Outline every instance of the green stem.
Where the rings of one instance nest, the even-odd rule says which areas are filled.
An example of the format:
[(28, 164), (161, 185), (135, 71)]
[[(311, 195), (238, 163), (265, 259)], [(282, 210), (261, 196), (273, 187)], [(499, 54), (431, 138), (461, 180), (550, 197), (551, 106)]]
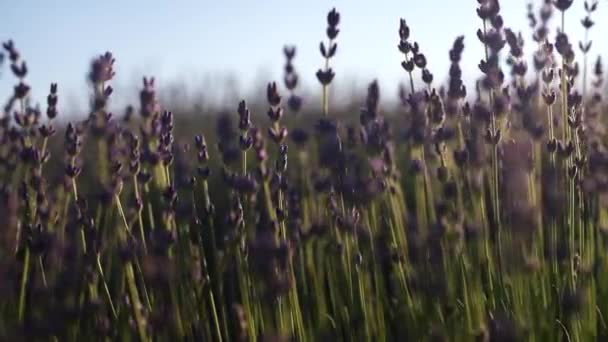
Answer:
[(26, 247), (25, 251), (23, 271), (21, 279), (20, 292), (19, 297), (18, 318), (19, 322), (23, 322), (24, 314), (25, 313), (26, 291), (29, 273), (30, 259), (30, 253), (29, 248)]

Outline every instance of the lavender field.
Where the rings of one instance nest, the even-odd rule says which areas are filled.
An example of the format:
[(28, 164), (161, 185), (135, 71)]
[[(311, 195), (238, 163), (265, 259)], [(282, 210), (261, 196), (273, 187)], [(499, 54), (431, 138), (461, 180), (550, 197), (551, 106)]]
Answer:
[[(538, 0), (528, 6), (528, 27), (511, 28), (502, 15), (499, 0), (463, 1), (477, 17), (479, 30), (454, 37), (452, 47), (439, 57), (449, 61), (449, 75), (435, 75), (417, 33), (425, 29), (408, 25), (408, 18), (394, 17), (394, 49), (400, 52), (399, 60), (377, 55), (378, 63), (395, 65), (403, 80), (396, 106), (381, 106), (386, 92), (372, 79), (360, 98), (351, 98), (348, 106), (336, 105), (336, 74), (340, 73), (341, 9), (320, 9), (317, 24), (326, 34), (319, 37), (317, 85), (320, 95), (307, 97), (301, 86), (298, 45), (284, 45), (282, 79), (270, 80), (255, 103), (236, 97), (221, 105), (231, 110), (178, 111), (162, 101), (154, 76), (143, 77), (137, 101), (122, 111), (111, 110), (117, 92), (112, 86), (122, 62), (109, 51), (93, 57), (86, 75), (90, 95), (85, 116), (62, 116), (69, 108), (61, 108), (62, 85), (50, 80), (45, 101), (38, 106), (32, 99), (26, 54), (21, 53), (19, 41), (3, 41), (1, 83), (12, 83), (0, 119), (0, 341), (608, 341), (608, 150), (606, 85), (602, 57), (593, 49), (606, 42), (602, 32), (592, 30), (608, 8), (596, 0)], [(577, 5), (586, 15), (576, 19), (585, 36), (574, 36), (565, 22)], [(462, 58), (465, 48), (481, 45), (483, 54), (470, 61)], [(462, 75), (472, 65), (476, 75)]]

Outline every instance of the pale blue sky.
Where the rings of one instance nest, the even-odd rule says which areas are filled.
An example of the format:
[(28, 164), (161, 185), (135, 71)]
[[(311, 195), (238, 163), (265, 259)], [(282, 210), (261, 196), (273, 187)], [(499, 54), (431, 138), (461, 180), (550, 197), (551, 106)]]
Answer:
[[(0, 40), (13, 39), (28, 62), (34, 100), (43, 100), (50, 82), (59, 82), (61, 106), (85, 103), (87, 91), (85, 76), (91, 58), (107, 50), (112, 51), (117, 58), (115, 88), (120, 99), (134, 100), (141, 75), (155, 75), (161, 86), (181, 81), (190, 86), (192, 94), (204, 92), (231, 107), (239, 100), (221, 92), (227, 73), (237, 77), (240, 91), (244, 92), (254, 84), (281, 79), (283, 62), (282, 46), (287, 43), (297, 45), (298, 49), (295, 65), (306, 86), (313, 90), (317, 85), (314, 74), (322, 62), (318, 49), (319, 40), (324, 39), (325, 15), (334, 5), (341, 14), (338, 54), (332, 63), (337, 74), (336, 85), (346, 93), (354, 88), (361, 89), (374, 78), (379, 78), (385, 98), (394, 97), (399, 82), (403, 81), (405, 76), (400, 66), (401, 56), (396, 48), (399, 17), (405, 18), (410, 26), (413, 38), (419, 42), (428, 59), (430, 68), (438, 80), (443, 80), (448, 68), (448, 52), (454, 38), (462, 33), (466, 36), (463, 68), (467, 80), (474, 80), (479, 74), (476, 66), (482, 55), (482, 48), (474, 34), (481, 23), (475, 14), (476, 0), (427, 0), (373, 1), (351, 0), (324, 1), (318, 0), (300, 1), (190, 0), (186, 1), (136, 0), (74, 1), (62, 0), (34, 1), (0, 0)], [(526, 16), (526, 0), (501, 0), (506, 27), (522, 30), (526, 38), (530, 37)], [(606, 39), (600, 39), (600, 32), (608, 32), (608, 0), (601, 0), (591, 37), (595, 38), (592, 54), (608, 54)], [(567, 12), (567, 30), (583, 38), (579, 22), (583, 15), (583, 0), (575, 0), (572, 11)], [(5, 67), (0, 80), (0, 94), (6, 97), (15, 80)], [(534, 48), (529, 39), (526, 46), (527, 54)]]

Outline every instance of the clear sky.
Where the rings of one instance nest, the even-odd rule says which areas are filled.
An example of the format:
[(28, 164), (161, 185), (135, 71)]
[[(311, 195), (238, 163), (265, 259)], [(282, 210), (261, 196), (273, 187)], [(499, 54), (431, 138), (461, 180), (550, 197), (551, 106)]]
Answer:
[[(122, 0), (87, 1), (49, 0), (34, 1), (0, 0), (0, 40), (13, 39), (27, 61), (30, 71), (28, 79), (32, 86), (35, 101), (43, 101), (50, 82), (59, 82), (61, 105), (85, 104), (87, 91), (85, 76), (91, 58), (109, 49), (116, 57), (116, 79), (113, 84), (122, 99), (134, 100), (142, 75), (155, 75), (160, 85), (183, 83), (189, 85), (191, 94), (204, 93), (226, 103), (230, 108), (238, 100), (223, 92), (225, 82), (234, 81), (242, 92), (268, 81), (281, 79), (283, 62), (282, 45), (295, 44), (298, 48), (295, 65), (306, 87), (314, 89), (317, 85), (314, 74), (322, 62), (317, 46), (324, 37), (326, 11), (335, 6), (341, 14), (338, 54), (332, 64), (336, 72), (336, 86), (346, 92), (363, 87), (374, 78), (379, 78), (385, 99), (395, 96), (398, 84), (406, 78), (400, 66), (401, 56), (396, 48), (399, 17), (406, 18), (414, 39), (419, 42), (438, 81), (443, 80), (448, 68), (448, 51), (455, 37), (461, 34), (466, 36), (463, 68), (466, 80), (474, 80), (479, 74), (476, 66), (482, 55), (482, 47), (474, 34), (481, 23), (475, 12), (477, 2), (473, 0), (415, 0), (385, 1), (341, 0), (335, 1), (223, 0), (219, 1), (197, 0)], [(527, 0), (501, 0), (502, 12), (506, 26), (522, 32), (527, 39), (531, 36), (526, 17)], [(608, 53), (607, 39), (600, 39), (600, 32), (608, 32), (608, 0), (601, 0), (594, 19), (597, 23), (590, 36), (594, 38), (593, 55)], [(583, 0), (575, 0), (573, 7), (567, 14), (567, 31), (583, 38), (580, 20), (583, 16)], [(15, 81), (5, 66), (0, 79), (0, 94), (6, 97)], [(527, 40), (526, 53), (533, 49), (532, 40)]]

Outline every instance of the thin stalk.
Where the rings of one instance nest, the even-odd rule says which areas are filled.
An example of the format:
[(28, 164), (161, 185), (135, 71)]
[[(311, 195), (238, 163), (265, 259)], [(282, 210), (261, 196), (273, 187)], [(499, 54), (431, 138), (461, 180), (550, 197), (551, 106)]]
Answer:
[[(138, 219), (140, 234), (140, 238), (142, 242), (143, 249), (145, 254), (147, 254), (147, 248), (145, 235), (143, 221), (142, 213), (142, 209), (138, 208)], [(138, 200), (143, 201), (143, 200), (140, 196), (137, 177), (135, 174), (133, 177), (133, 184), (135, 196)]]
[[(133, 265), (131, 261), (127, 261), (125, 267), (125, 277), (127, 284), (128, 295), (131, 303), (132, 312), (137, 328), (138, 336), (142, 342), (148, 341), (148, 339), (145, 320), (139, 307), (141, 304), (134, 274)], [(115, 199), (118, 210), (125, 226), (125, 231), (120, 232), (121, 239), (124, 243), (126, 240), (126, 235), (130, 230), (121, 203), (119, 195), (115, 194)]]
[(99, 253), (97, 254), (96, 263), (97, 267), (103, 283), (105, 292), (107, 298), (114, 318), (116, 319), (118, 318), (118, 314), (113, 303), (113, 302), (108, 285), (106, 281), (102, 265), (101, 264), (101, 257)]
[(26, 296), (26, 286), (28, 281), (30, 261), (30, 253), (29, 248), (25, 248), (24, 265), (21, 280), (19, 296), (18, 316), (18, 320), (20, 323), (23, 322), (25, 310)]

